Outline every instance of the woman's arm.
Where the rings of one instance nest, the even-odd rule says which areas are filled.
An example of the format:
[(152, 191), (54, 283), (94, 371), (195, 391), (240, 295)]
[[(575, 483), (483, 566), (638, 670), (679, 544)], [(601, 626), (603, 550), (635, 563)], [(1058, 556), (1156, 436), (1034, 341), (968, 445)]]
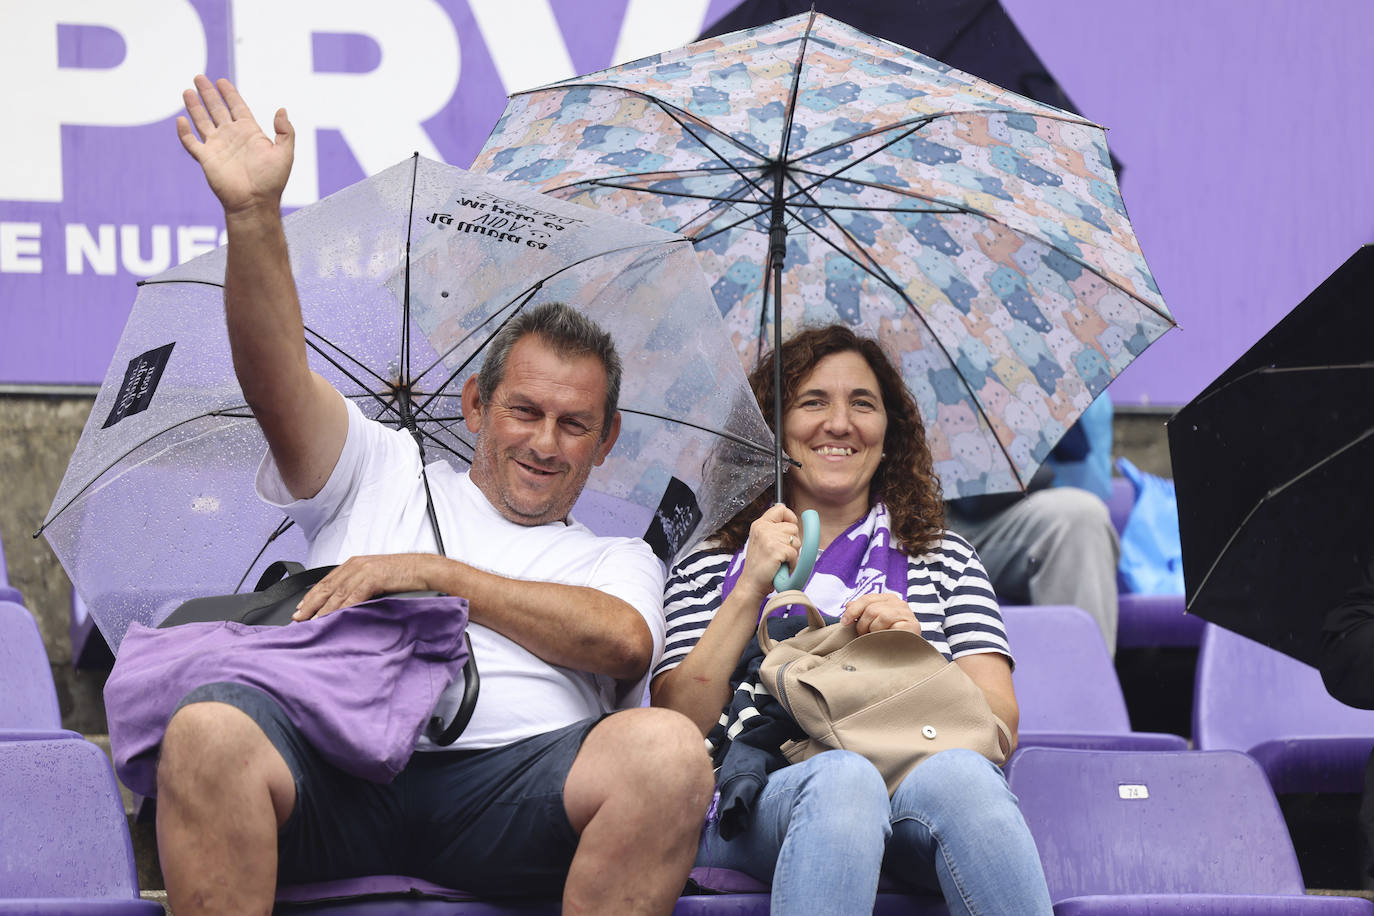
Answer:
[(1005, 723), (1011, 734), (1011, 746), (1005, 750), (1009, 753), (1017, 746), (1019, 722), (1019, 709), (1014, 692), (1010, 662), (1006, 656), (994, 651), (961, 656), (954, 661), (983, 692), (993, 713)]
[(720, 603), (699, 639), (681, 663), (653, 679), (650, 692), (652, 705), (672, 709), (689, 717), (705, 736), (717, 721), (730, 698), (730, 677), (745, 647), (755, 635), (760, 605), (772, 590), (772, 578), (781, 563), (796, 564), (800, 533), (796, 516), (781, 503), (772, 507), (751, 525), (744, 567), (732, 591)]
[(650, 692), (652, 705), (681, 712), (694, 722), (704, 736), (715, 725), (730, 697), (729, 678), (741, 654), (756, 632), (758, 609), (764, 596), (754, 596), (753, 590), (744, 588), (740, 583), (723, 601), (697, 643), (680, 664), (653, 679)]

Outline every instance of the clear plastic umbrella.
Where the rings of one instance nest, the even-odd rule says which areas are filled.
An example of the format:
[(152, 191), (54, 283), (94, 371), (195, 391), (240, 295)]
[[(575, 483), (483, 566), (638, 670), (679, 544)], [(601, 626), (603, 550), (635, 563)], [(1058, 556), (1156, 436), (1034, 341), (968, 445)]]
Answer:
[[(467, 466), (473, 438), (461, 421), (460, 386), (482, 363), (484, 346), (504, 321), (526, 306), (558, 299), (582, 310), (612, 333), (625, 365), (621, 396), (622, 433), (605, 463), (594, 471), (573, 515), (603, 534), (645, 535), (665, 559), (735, 513), (768, 484), (772, 442), (688, 241), (672, 234), (416, 157), (286, 217), (287, 235), (313, 366), (372, 417), (415, 431), (428, 456)], [(42, 529), (103, 633), (115, 650), (131, 620), (154, 625), (185, 598), (251, 588), (271, 560), (304, 558), (304, 544), (279, 513), (256, 498), (253, 481), (266, 444), (234, 377), (223, 318), (222, 286), (226, 253), (221, 248), (144, 282), (91, 415)]]

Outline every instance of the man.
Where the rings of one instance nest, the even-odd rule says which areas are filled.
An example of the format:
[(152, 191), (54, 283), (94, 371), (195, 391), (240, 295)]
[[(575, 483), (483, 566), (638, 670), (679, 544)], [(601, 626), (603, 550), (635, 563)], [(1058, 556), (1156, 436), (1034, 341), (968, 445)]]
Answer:
[(969, 540), (982, 560), (999, 598), (1007, 604), (1074, 605), (1086, 610), (1096, 621), (1110, 653), (1115, 653), (1118, 618), (1117, 569), (1121, 546), (1105, 503), (1111, 492), (1112, 405), (1104, 391), (1055, 446), (1048, 461), (1038, 469), (1025, 492), (963, 498), (946, 502), (946, 524)]
[[(479, 376), (463, 386), (464, 420), (477, 437), (472, 471), (461, 475), (439, 461), (422, 472), (418, 450), (410, 436), (368, 420), (307, 365), (302, 323), (280, 216), (280, 199), (292, 162), (293, 132), (283, 109), (274, 116), (275, 139), (263, 134), (232, 84), (199, 76), (184, 96), (188, 118), (178, 118), (178, 134), (224, 207), (229, 242), (225, 281), (226, 318), (236, 375), (271, 448), (259, 475), (259, 491), (301, 525), (310, 542), (310, 565), (342, 564), (305, 597), (295, 617), (308, 620), (384, 592), (431, 589), (466, 597), (483, 686), (471, 723), (450, 750), (423, 741), (406, 769), (388, 787), (353, 778), (325, 764), (266, 694), (221, 683), (193, 691), (168, 724), (159, 762), (157, 839), (171, 907), (179, 914), (270, 912), (276, 884), (397, 871), (486, 894), (563, 894), (564, 912), (667, 913), (683, 887), (711, 791), (711, 773), (699, 734), (686, 718), (663, 710), (633, 708), (602, 718), (614, 706), (634, 706), (662, 642), (661, 567), (642, 541), (599, 538), (567, 517), (592, 467), (602, 462), (618, 434), (619, 363), (607, 334), (566, 306), (545, 306), (508, 327)], [(438, 555), (427, 509), (427, 487), (447, 555)]]

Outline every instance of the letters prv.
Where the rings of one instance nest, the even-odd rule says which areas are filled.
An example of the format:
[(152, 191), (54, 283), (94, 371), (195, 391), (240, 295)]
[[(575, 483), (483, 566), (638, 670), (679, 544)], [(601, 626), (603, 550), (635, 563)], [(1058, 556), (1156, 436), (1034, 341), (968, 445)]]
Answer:
[(129, 416), (147, 410), (164, 371), (174, 346), (173, 342), (144, 353), (130, 360), (114, 404), (109, 415), (101, 428), (108, 428)]

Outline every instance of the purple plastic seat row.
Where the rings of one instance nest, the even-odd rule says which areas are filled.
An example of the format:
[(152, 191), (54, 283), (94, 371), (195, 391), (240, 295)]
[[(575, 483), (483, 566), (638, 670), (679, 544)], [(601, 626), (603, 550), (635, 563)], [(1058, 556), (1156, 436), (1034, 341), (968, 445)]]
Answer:
[(1018, 750), (1007, 765), (1008, 779), (1037, 844), (1057, 916), (1100, 914), (1167, 916), (1186, 913), (1233, 916), (1374, 915), (1374, 902), (1356, 897), (1307, 896), (1287, 826), (1263, 772), (1252, 758), (1234, 751), (1131, 752), (1030, 748)]
[(140, 899), (133, 853), (122, 803), (109, 760), (101, 749), (83, 740), (47, 740), (0, 741), (0, 891), (0, 913), (128, 914), (132, 916), (157, 916), (163, 912), (160, 904)]
[(1355, 709), (1337, 701), (1327, 693), (1317, 670), (1266, 646), (1209, 623), (1200, 646), (1195, 683), (1193, 737), (1198, 749), (1231, 749), (1246, 752), (1261, 764), (1275, 792), (1361, 792), (1366, 764), (1374, 744), (1374, 711)]
[(0, 601), (9, 601), (20, 605), (24, 604), (21, 593), (9, 583), (3, 543), (0, 539)]
[(69, 631), (73, 667), (79, 670), (92, 669), (108, 669), (113, 665), (114, 657), (105, 639), (78, 593), (73, 586), (70, 595)]
[(23, 605), (0, 599), (0, 735), (11, 730), (35, 732), (61, 730), (61, 717), (57, 695), (45, 646), (33, 615)]
[[(560, 910), (558, 901), (477, 901), (464, 892), (445, 888), (422, 880), (398, 876), (371, 877), (280, 888), (277, 897), (277, 911), (367, 916), (423, 916), (443, 914), (457, 916), (556, 916)], [(673, 909), (674, 916), (767, 916), (769, 910), (768, 887), (745, 874), (724, 869), (693, 869), (692, 879), (708, 893), (681, 897)], [(948, 916), (948, 909), (939, 897), (902, 894), (884, 880), (873, 913), (877, 916)]]
[[(1172, 647), (1192, 648), (1198, 645), (1204, 623), (1202, 619), (1185, 612), (1185, 598), (1181, 595), (1146, 595), (1121, 591), (1123, 584), (1119, 576), (1117, 648)], [(1134, 486), (1124, 477), (1113, 477), (1112, 494), (1107, 504), (1113, 525), (1119, 535), (1123, 532), (1135, 500)]]
[(1099, 628), (1088, 613), (1074, 606), (1005, 606), (1001, 610), (1016, 663), (1012, 676), (1020, 710), (1019, 745), (1130, 750), (1185, 750), (1186, 740), (1178, 735), (1132, 732), (1122, 689)]

